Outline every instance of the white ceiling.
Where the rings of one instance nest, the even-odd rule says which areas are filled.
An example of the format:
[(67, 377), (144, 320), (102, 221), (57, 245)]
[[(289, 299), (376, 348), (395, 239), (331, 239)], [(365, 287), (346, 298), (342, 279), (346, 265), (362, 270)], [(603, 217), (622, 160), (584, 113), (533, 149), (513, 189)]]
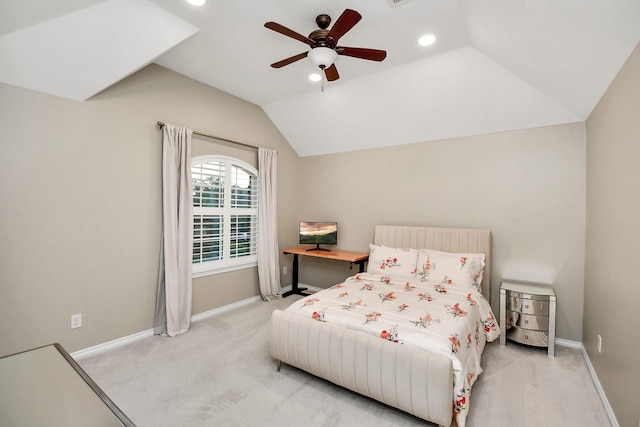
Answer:
[[(288, 0), (208, 0), (202, 8), (190, 5), (184, 0), (61, 0), (45, 2), (38, 0), (2, 0), (0, 7), (0, 82), (84, 101), (152, 62), (261, 106), (299, 155), (306, 156), (582, 121), (586, 119), (640, 39), (640, 0), (406, 0), (392, 7), (389, 0), (307, 0), (299, 3)], [(314, 70), (309, 60), (304, 59), (277, 70), (269, 64), (308, 50), (306, 44), (264, 28), (264, 23), (272, 20), (306, 36), (316, 28), (315, 16), (327, 12), (335, 21), (346, 7), (359, 11), (364, 18), (340, 39), (339, 45), (387, 50), (387, 58), (382, 63), (341, 56), (336, 63), (341, 79), (325, 84), (325, 91), (306, 77)], [(417, 45), (418, 36), (430, 32), (439, 38), (429, 48)]]

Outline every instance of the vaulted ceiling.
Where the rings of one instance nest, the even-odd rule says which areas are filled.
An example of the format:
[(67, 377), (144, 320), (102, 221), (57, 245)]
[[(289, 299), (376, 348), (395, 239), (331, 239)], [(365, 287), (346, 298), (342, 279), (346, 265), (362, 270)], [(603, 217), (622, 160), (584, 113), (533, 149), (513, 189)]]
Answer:
[[(3, 0), (0, 6), (0, 82), (76, 100), (84, 101), (152, 62), (261, 106), (299, 155), (306, 156), (584, 121), (640, 39), (640, 0), (386, 0), (309, 0), (294, 2), (287, 0), (207, 0), (204, 6), (195, 7), (182, 0)], [(333, 82), (312, 82), (307, 77), (316, 70), (307, 58), (275, 70), (270, 64), (310, 49), (308, 45), (265, 28), (264, 23), (272, 20), (305, 36), (316, 29), (315, 16), (326, 12), (335, 22), (346, 8), (357, 10), (363, 19), (341, 38), (339, 45), (387, 50), (387, 58), (379, 63), (340, 55), (336, 63), (341, 78)], [(416, 42), (422, 34), (433, 34), (438, 38), (432, 46), (421, 46)]]

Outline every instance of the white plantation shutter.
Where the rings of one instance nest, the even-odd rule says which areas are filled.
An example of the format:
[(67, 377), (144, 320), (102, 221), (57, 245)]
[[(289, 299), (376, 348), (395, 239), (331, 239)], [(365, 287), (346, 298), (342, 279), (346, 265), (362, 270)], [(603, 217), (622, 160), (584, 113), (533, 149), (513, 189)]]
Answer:
[(257, 228), (258, 198), (257, 171), (251, 166), (240, 160), (223, 156), (201, 156), (193, 159), (192, 164), (193, 194), (194, 205), (193, 209), (194, 221), (193, 266), (194, 276), (197, 276), (257, 265)]
[(223, 215), (194, 215), (194, 237), (193, 260), (194, 264), (220, 260), (222, 259), (222, 253), (223, 243), (222, 241)]
[(226, 177), (225, 168), (227, 164), (220, 162), (208, 162), (206, 163), (200, 163), (192, 166), (192, 178), (194, 189), (194, 207), (220, 207), (224, 197), (224, 181)]

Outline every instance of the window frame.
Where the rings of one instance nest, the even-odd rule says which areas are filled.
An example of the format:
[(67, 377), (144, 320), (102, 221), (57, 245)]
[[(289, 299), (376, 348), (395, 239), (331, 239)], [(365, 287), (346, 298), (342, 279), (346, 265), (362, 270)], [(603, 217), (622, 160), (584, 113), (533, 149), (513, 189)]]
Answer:
[[(200, 277), (253, 267), (257, 267), (258, 209), (258, 172), (256, 168), (244, 161), (230, 156), (206, 154), (191, 158), (191, 167), (213, 162), (225, 164), (223, 188), (223, 207), (206, 207), (196, 206), (193, 202), (193, 217), (194, 221), (193, 236), (193, 247), (198, 239), (195, 235), (195, 219), (200, 216), (207, 215), (222, 215), (222, 259), (196, 263), (192, 261), (192, 278)], [(253, 215), (255, 219), (251, 225), (250, 244), (254, 253), (249, 255), (235, 258), (231, 258), (231, 217), (243, 215)], [(231, 177), (233, 168), (239, 168), (247, 171), (255, 177), (255, 185), (253, 189), (255, 193), (253, 200), (252, 207), (234, 207), (231, 202), (232, 194), (232, 181)], [(192, 179), (192, 191), (195, 195), (193, 187), (195, 183)]]

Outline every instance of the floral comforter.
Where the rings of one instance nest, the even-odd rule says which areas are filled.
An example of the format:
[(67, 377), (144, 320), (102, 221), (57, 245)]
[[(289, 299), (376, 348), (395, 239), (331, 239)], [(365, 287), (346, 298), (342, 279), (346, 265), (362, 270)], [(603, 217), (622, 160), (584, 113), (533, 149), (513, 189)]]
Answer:
[(286, 310), (311, 317), (319, 321), (328, 322), (364, 332), (403, 345), (409, 345), (450, 357), (453, 363), (454, 381), (454, 392), (452, 397), (454, 413), (459, 427), (464, 427), (469, 405), (470, 390), (481, 371), (480, 358), (486, 342), (495, 340), (499, 335), (499, 327), (489, 303), (475, 287), (425, 281), (403, 277), (396, 278), (376, 273), (360, 273), (335, 286), (296, 301)]

